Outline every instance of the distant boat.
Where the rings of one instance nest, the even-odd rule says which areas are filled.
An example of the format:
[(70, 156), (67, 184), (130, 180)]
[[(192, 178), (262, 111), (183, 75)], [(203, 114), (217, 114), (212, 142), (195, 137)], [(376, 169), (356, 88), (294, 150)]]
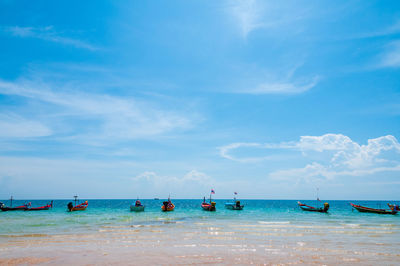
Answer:
[(139, 199), (137, 199), (134, 205), (133, 203), (130, 207), (130, 210), (136, 212), (140, 212), (144, 211), (145, 207), (144, 204), (143, 206)]
[(317, 212), (326, 213), (328, 212), (330, 206), (328, 205), (330, 204), (326, 202), (325, 201), (323, 209), (322, 207), (315, 207), (304, 204), (303, 204), (299, 201), (298, 200), (298, 204), (301, 209), (305, 211)]
[(27, 211), (33, 211), (48, 210), (53, 207), (53, 201), (52, 201), (46, 205), (39, 207), (29, 207), (26, 209), (24, 210)]
[(216, 203), (212, 201), (211, 196), (210, 194), (210, 201), (211, 202), (207, 203), (205, 198), (204, 196), (203, 203), (201, 205), (202, 209), (208, 211), (216, 211)]
[(154, 200), (159, 200), (159, 198), (154, 198)]
[(234, 197), (233, 202), (226, 202), (225, 204), (225, 208), (232, 210), (243, 210), (244, 206), (245, 205), (241, 205), (240, 201), (236, 199), (237, 192), (234, 192)]
[(81, 211), (86, 210), (86, 209), (88, 206), (88, 201), (86, 201), (82, 203), (77, 205), (77, 200), (78, 196), (74, 196), (75, 200), (75, 205), (71, 202), (69, 202), (67, 206), (69, 211), (71, 212), (74, 211)]
[(171, 201), (169, 196), (168, 201), (164, 201), (162, 206), (161, 207), (162, 211), (166, 212), (167, 211), (173, 211), (175, 207), (175, 206)]
[(30, 204), (31, 203), (25, 204), (20, 206), (12, 207), (13, 198), (11, 195), (10, 201), (10, 205), (9, 207), (5, 206), (6, 205), (1, 202), (0, 203), (0, 209), (3, 211), (23, 211), (29, 208)]
[(360, 212), (374, 213), (381, 214), (393, 214), (391, 215), (397, 214), (398, 211), (393, 208), (394, 209), (389, 210), (383, 209), (379, 209), (371, 208), (363, 206), (350, 203), (352, 207)]

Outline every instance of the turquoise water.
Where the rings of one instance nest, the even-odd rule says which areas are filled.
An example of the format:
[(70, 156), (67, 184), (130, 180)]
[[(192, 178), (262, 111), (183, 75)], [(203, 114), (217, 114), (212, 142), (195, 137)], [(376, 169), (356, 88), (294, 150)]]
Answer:
[[(385, 215), (362, 213), (352, 209), (348, 201), (329, 201), (330, 207), (329, 213), (320, 213), (306, 212), (299, 209), (295, 200), (240, 200), (246, 207), (241, 211), (228, 210), (223, 207), (226, 200), (216, 200), (217, 212), (203, 211), (200, 206), (202, 200), (172, 200), (176, 207), (174, 212), (161, 212), (162, 200), (141, 200), (146, 207), (145, 212), (131, 212), (129, 207), (135, 200), (89, 200), (87, 211), (68, 212), (66, 207), (70, 200), (55, 200), (53, 209), (47, 211), (29, 212), (20, 211), (8, 212), (0, 212), (0, 254), (7, 259), (23, 258), (33, 263), (32, 256), (54, 264), (64, 265), (113, 264), (121, 265), (164, 264), (170, 265), (207, 264), (303, 264), (350, 265), (357, 263), (372, 265), (380, 264), (397, 266), (400, 261), (400, 215)], [(357, 201), (356, 203), (370, 207), (387, 208), (387, 202), (375, 201)], [(31, 201), (33, 206), (45, 205), (48, 201)], [(314, 207), (317, 201), (301, 201)], [(28, 201), (14, 201), (14, 206), (22, 204)]]
[[(228, 200), (215, 200), (217, 204), (217, 212), (204, 212), (200, 207), (202, 200), (172, 200), (176, 206), (174, 212), (160, 212), (162, 200), (141, 200), (146, 207), (144, 212), (135, 213), (130, 211), (128, 206), (136, 200), (89, 200), (89, 206), (86, 211), (68, 213), (66, 206), (70, 200), (54, 200), (53, 209), (46, 211), (28, 212), (18, 211), (0, 212), (1, 225), (0, 230), (0, 235), (15, 234), (44, 234), (75, 233), (81, 231), (96, 231), (103, 226), (118, 225), (132, 226), (182, 221), (188, 223), (205, 220), (219, 222), (223, 221), (227, 222), (244, 223), (253, 221), (288, 222), (292, 224), (300, 223), (313, 225), (318, 224), (392, 224), (400, 227), (400, 215), (382, 215), (362, 213), (352, 209), (348, 201), (329, 201), (330, 205), (329, 213), (325, 214), (305, 212), (299, 209), (295, 200), (240, 200), (246, 207), (241, 211), (234, 211), (225, 209), (224, 204)], [(387, 202), (379, 201), (357, 201), (357, 204), (373, 207), (387, 209)], [(33, 206), (42, 206), (49, 202), (48, 200), (19, 201), (15, 200), (12, 205), (16, 206), (30, 201)], [(317, 201), (301, 201), (316, 207)], [(7, 206), (10, 201), (3, 201)]]

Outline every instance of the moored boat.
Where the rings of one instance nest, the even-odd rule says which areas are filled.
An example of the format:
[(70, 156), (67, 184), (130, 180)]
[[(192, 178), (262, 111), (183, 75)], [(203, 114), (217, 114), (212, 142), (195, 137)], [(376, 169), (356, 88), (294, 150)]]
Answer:
[(390, 204), (388, 203), (389, 208), (393, 211), (400, 211), (400, 209), (399, 205), (394, 204)]
[(215, 194), (215, 191), (212, 189), (211, 189), (209, 201), (209, 202), (210, 203), (206, 202), (206, 200), (204, 196), (203, 201), (201, 205), (201, 208), (206, 211), (216, 211), (216, 203), (212, 201), (212, 194)]
[(162, 206), (161, 207), (162, 211), (166, 212), (167, 211), (173, 211), (175, 207), (175, 206), (171, 201), (169, 196), (168, 201), (164, 201)]
[(20, 206), (12, 207), (13, 198), (11, 195), (10, 201), (10, 205), (9, 207), (4, 205), (1, 201), (0, 203), (0, 207), (1, 211), (23, 211), (29, 208), (30, 204), (31, 203), (27, 203), (25, 204)]
[(134, 205), (133, 203), (130, 207), (130, 210), (136, 212), (140, 212), (144, 211), (145, 206), (141, 203), (139, 199), (137, 199)]
[(211, 200), (211, 196), (210, 198), (210, 202), (208, 202), (210, 203), (206, 202), (205, 196), (201, 205), (202, 209), (208, 211), (216, 211), (216, 203)]
[(304, 204), (299, 201), (298, 200), (298, 205), (301, 209), (305, 211), (316, 212), (327, 213), (329, 209), (329, 203), (326, 202), (325, 201), (323, 209), (322, 207), (315, 207)]
[(389, 210), (383, 209), (379, 209), (367, 207), (350, 203), (350, 204), (352, 207), (360, 212), (372, 213), (381, 214), (393, 214), (391, 215), (397, 214), (398, 211), (394, 209)]
[(48, 210), (53, 207), (53, 201), (52, 201), (46, 205), (38, 207), (29, 207), (26, 209), (24, 210), (27, 211), (33, 211)]
[(244, 206), (243, 204), (242, 206), (240, 201), (236, 199), (237, 192), (234, 192), (234, 197), (233, 202), (226, 202), (225, 204), (225, 208), (232, 210), (243, 210)]
[(86, 210), (86, 209), (88, 206), (88, 201), (86, 201), (80, 204), (77, 204), (77, 200), (78, 196), (74, 196), (75, 200), (75, 205), (71, 202), (69, 202), (67, 206), (69, 211), (71, 212), (74, 211), (81, 211)]

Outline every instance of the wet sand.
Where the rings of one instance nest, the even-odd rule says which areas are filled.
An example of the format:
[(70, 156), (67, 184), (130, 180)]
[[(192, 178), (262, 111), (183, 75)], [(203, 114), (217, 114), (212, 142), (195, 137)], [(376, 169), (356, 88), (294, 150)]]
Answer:
[(212, 224), (208, 222), (188, 224), (182, 223), (164, 223), (149, 225), (121, 226), (103, 226), (95, 232), (74, 234), (41, 234), (6, 236), (0, 236), (0, 265), (159, 265), (202, 265), (206, 264), (219, 265), (297, 265), (301, 264), (314, 265), (400, 265), (399, 241), (392, 242), (393, 234), (398, 236), (397, 226), (385, 225), (372, 227), (351, 224), (343, 225), (325, 225), (317, 226), (299, 225), (283, 222), (259, 222), (245, 224)]

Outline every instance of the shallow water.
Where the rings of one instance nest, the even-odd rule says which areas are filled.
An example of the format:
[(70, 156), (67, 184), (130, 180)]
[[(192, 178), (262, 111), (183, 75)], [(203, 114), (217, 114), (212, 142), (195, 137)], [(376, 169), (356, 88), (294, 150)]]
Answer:
[[(331, 207), (328, 214), (304, 212), (297, 207), (296, 201), (288, 200), (241, 200), (245, 207), (241, 212), (224, 209), (224, 200), (217, 200), (217, 212), (207, 212), (200, 209), (201, 200), (172, 200), (176, 206), (175, 211), (163, 213), (160, 209), (163, 200), (141, 200), (146, 207), (145, 212), (136, 213), (129, 211), (129, 205), (135, 200), (89, 200), (89, 207), (85, 212), (66, 212), (66, 206), (69, 201), (57, 200), (54, 204), (54, 208), (48, 211), (30, 212), (17, 211), (11, 212), (0, 212), (0, 258), (12, 259), (21, 258), (47, 258), (40, 264), (67, 264), (71, 263), (84, 265), (93, 263), (100, 264), (141, 264), (145, 263), (164, 264), (278, 264), (355, 264), (353, 263), (395, 265), (400, 263), (400, 215), (384, 215), (360, 213), (352, 209), (348, 201), (329, 201)], [(369, 201), (356, 201), (362, 205), (385, 208), (387, 202)], [(49, 201), (31, 201), (33, 206), (41, 206)], [(316, 206), (316, 201), (303, 201)], [(14, 206), (25, 202), (14, 201)]]

